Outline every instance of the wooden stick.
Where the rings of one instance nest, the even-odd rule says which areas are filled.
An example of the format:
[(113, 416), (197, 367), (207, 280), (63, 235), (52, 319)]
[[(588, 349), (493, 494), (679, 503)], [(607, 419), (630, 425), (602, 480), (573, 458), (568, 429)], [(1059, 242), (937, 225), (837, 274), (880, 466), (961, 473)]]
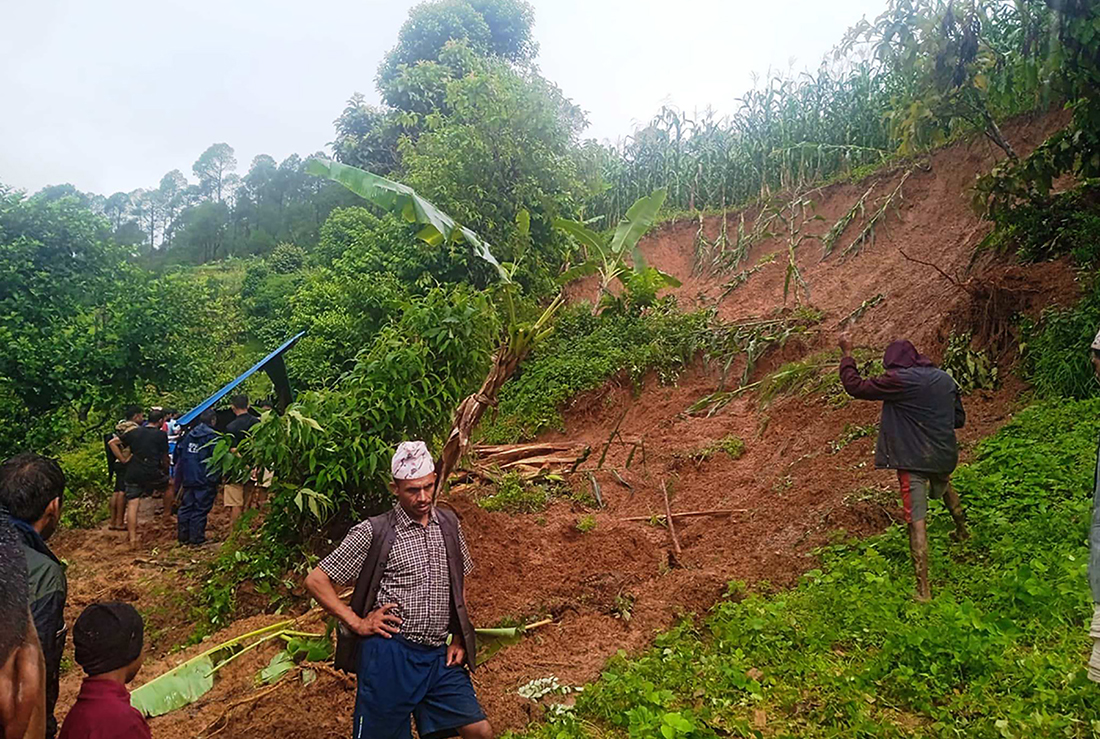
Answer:
[(682, 553), (680, 543), (674, 527), (673, 517), (671, 511), (669, 497), (666, 483), (663, 480), (661, 486), (665, 505), (667, 526), (671, 537), (675, 553), (679, 557)]
[(619, 429), (629, 410), (629, 404), (623, 411), (611, 432), (605, 444), (597, 465), (597, 469), (602, 469), (610, 447), (615, 437), (618, 433)]
[[(715, 509), (711, 510), (704, 510), (672, 513), (673, 518), (681, 518), (705, 516), (727, 516), (736, 513), (744, 513), (749, 512), (749, 509)], [(654, 514), (650, 516), (633, 516), (621, 518), (620, 521), (649, 521), (655, 518), (662, 520), (666, 516), (662, 514)]]

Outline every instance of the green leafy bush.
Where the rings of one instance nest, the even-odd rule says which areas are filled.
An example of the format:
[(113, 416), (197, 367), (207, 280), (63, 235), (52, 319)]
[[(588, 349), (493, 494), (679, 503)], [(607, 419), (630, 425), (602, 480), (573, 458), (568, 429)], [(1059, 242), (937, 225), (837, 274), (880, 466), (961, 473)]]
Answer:
[(304, 265), (306, 258), (306, 252), (302, 247), (289, 243), (282, 243), (277, 246), (267, 258), (271, 270), (279, 274), (287, 274), (297, 271)]
[[(403, 300), (398, 314), (378, 332), (371, 343), (360, 352), (353, 368), (331, 389), (303, 392), (283, 415), (265, 414), (238, 448), (247, 466), (273, 470), (275, 478), (264, 526), (265, 535), (290, 546), (318, 534), (318, 524), (326, 524), (336, 512), (348, 521), (379, 510), (388, 503), (389, 459), (398, 442), (411, 438), (423, 439), (437, 448), (458, 401), (477, 388), (484, 375), (497, 334), (496, 315), (486, 295), (466, 288), (434, 288), (424, 296)], [(219, 459), (231, 460), (222, 443), (214, 450)]]
[(502, 390), (498, 418), (483, 431), (487, 441), (506, 443), (533, 436), (545, 428), (560, 428), (563, 422), (560, 413), (562, 405), (580, 393), (597, 388), (610, 378), (622, 373), (637, 387), (649, 371), (654, 371), (661, 382), (672, 382), (701, 348), (700, 333), (709, 319), (706, 313), (679, 314), (673, 300), (665, 299), (652, 309), (643, 313), (627, 314), (611, 311), (593, 317), (590, 306), (582, 303), (565, 309), (556, 321), (554, 333), (536, 349)]
[(1093, 265), (1100, 254), (1100, 186), (1091, 182), (1051, 197), (1049, 201), (1025, 201), (1010, 209), (997, 210), (994, 214), (995, 230), (985, 239), (984, 244), (1002, 251), (1014, 250), (1021, 259), (1028, 261), (1040, 261), (1070, 254), (1079, 265)]
[(1027, 319), (1022, 320), (1022, 335), (1023, 375), (1040, 397), (1049, 398), (1062, 396), (1079, 398), (1092, 397), (1100, 388), (1094, 375), (1089, 355), (1091, 343), (1100, 325), (1100, 280), (1095, 279), (1083, 298), (1071, 308), (1050, 308), (1044, 311), (1037, 323)]
[(953, 377), (963, 394), (968, 394), (977, 389), (996, 389), (999, 377), (998, 369), (988, 351), (974, 349), (971, 344), (972, 338), (970, 332), (950, 336), (944, 355), (941, 368)]
[(61, 454), (58, 460), (66, 476), (66, 487), (62, 513), (62, 525), (68, 528), (87, 528), (96, 526), (108, 517), (108, 504), (113, 488), (108, 477), (104, 448), (102, 442), (93, 442)]

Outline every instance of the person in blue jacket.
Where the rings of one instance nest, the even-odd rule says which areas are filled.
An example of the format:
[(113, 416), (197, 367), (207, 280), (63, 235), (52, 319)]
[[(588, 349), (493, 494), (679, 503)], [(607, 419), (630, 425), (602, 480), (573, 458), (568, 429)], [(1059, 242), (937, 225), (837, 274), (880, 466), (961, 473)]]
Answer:
[(181, 544), (196, 546), (205, 545), (207, 519), (215, 500), (220, 477), (219, 473), (211, 468), (209, 462), (213, 454), (214, 444), (221, 435), (211, 427), (216, 421), (216, 412), (211, 408), (202, 413), (197, 424), (191, 428), (178, 444), (174, 480), (180, 491), (176, 496), (180, 502), (177, 518), (178, 540)]

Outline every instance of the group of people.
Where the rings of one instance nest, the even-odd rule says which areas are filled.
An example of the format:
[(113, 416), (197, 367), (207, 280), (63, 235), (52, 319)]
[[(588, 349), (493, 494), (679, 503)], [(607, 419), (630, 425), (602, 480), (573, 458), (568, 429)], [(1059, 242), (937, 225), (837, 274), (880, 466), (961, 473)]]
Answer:
[[(149, 498), (159, 499), (153, 515), (174, 512), (177, 516), (178, 541), (182, 544), (200, 547), (206, 543), (207, 520), (221, 485), (232, 527), (249, 504), (254, 490), (271, 486), (271, 473), (254, 469), (246, 479), (225, 479), (210, 463), (215, 443), (223, 435), (229, 435), (232, 453), (259, 418), (252, 410), (247, 395), (239, 394), (231, 398), (232, 419), (219, 431), (217, 413), (212, 407), (204, 410), (186, 430), (178, 423), (179, 413), (154, 407), (147, 415), (139, 405), (128, 406), (114, 430), (104, 438), (109, 474), (114, 478), (114, 492), (111, 499), (109, 529), (127, 531), (131, 548), (138, 545), (138, 516), (141, 500)], [(261, 412), (270, 408), (270, 402), (259, 403)]]
[[(457, 516), (433, 504), (436, 475), (433, 459), (424, 441), (400, 443), (391, 461), (393, 509), (354, 525), (340, 544), (309, 573), (304, 584), (315, 600), (339, 622), (335, 665), (356, 674), (358, 682), (352, 728), (354, 739), (410, 739), (413, 719), (420, 737), (492, 738), (492, 729), (479, 704), (471, 680), (477, 656), (476, 635), (467, 609), (465, 579), (474, 567)], [(66, 587), (64, 569), (45, 544), (60, 518), (65, 476), (55, 462), (36, 455), (19, 455), (0, 467), (0, 562), (18, 560), (18, 567), (0, 567), (0, 624), (14, 624), (0, 641), (0, 725), (5, 738), (53, 736), (58, 667), (66, 635), (63, 614)], [(885, 349), (883, 374), (864, 379), (851, 354), (851, 338), (841, 335), (840, 380), (854, 398), (883, 402), (875, 467), (896, 471), (916, 578), (916, 600), (930, 600), (926, 519), (930, 498), (944, 499), (960, 539), (968, 537), (965, 515), (949, 479), (959, 459), (955, 431), (966, 423), (959, 386), (908, 341), (895, 341)], [(91, 605), (74, 624), (76, 659), (87, 675), (76, 704), (61, 727), (61, 739), (100, 739), (150, 736), (144, 720), (129, 705), (125, 686), (141, 666), (142, 624), (139, 615), (123, 603)], [(218, 484), (206, 464), (217, 417), (208, 410), (180, 439), (174, 473), (181, 514), (181, 542), (199, 539)], [(1100, 462), (1098, 456), (1089, 571), (1096, 606), (1092, 634), (1096, 642), (1088, 675), (1100, 678)], [(150, 433), (133, 437), (141, 418), (136, 412), (127, 419), (136, 425), (119, 436), (132, 464), (141, 457), (158, 459), (167, 447)], [(149, 469), (126, 477), (123, 493), (128, 502), (158, 491)], [(228, 426), (234, 448), (255, 421), (244, 418), (248, 399), (233, 399), (235, 418)], [(1100, 333), (1089, 355), (1100, 379)], [(355, 584), (350, 603), (343, 602), (336, 587)], [(227, 499), (244, 505), (244, 485)]]
[[(55, 716), (61, 663), (68, 632), (65, 616), (68, 587), (65, 566), (47, 544), (60, 522), (67, 478), (57, 461), (38, 454), (24, 452), (0, 464), (0, 726), (2, 739), (23, 736), (48, 739), (138, 739), (151, 736), (144, 718), (130, 706), (126, 685), (137, 673), (142, 661), (143, 621), (133, 606), (118, 602), (89, 605), (73, 625), (75, 659), (87, 675), (76, 702), (59, 729)], [(206, 539), (206, 524), (223, 477), (209, 464), (215, 443), (223, 436), (229, 439), (232, 454), (258, 420), (244, 394), (231, 398), (232, 418), (219, 433), (216, 410), (206, 409), (188, 428), (180, 428), (176, 411), (153, 408), (146, 415), (138, 405), (125, 408), (124, 417), (104, 440), (115, 488), (110, 501), (110, 528), (128, 530), (130, 544), (136, 546), (139, 505), (144, 498), (155, 498), (164, 505), (156, 513), (178, 509), (177, 535), (181, 544), (202, 545)], [(258, 471), (240, 480), (228, 479), (222, 486), (233, 523), (248, 504), (252, 488), (271, 484), (271, 476)]]
[(59, 728), (55, 716), (62, 658), (68, 631), (64, 614), (68, 589), (65, 567), (46, 544), (60, 522), (66, 478), (57, 461), (29, 452), (12, 457), (0, 465), (0, 734), (6, 739), (54, 739), (151, 739), (150, 729), (141, 714), (131, 707), (127, 685), (137, 674), (143, 660), (143, 620), (133, 606), (119, 602), (95, 603), (84, 610), (73, 625), (74, 657), (86, 675), (76, 702)]

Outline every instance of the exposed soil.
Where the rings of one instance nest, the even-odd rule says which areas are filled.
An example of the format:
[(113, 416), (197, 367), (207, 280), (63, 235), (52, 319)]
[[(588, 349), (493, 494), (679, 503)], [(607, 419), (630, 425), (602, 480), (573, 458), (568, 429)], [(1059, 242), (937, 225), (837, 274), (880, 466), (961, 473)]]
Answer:
[[(624, 446), (612, 446), (604, 469), (596, 472), (606, 506), (595, 512), (561, 499), (543, 514), (512, 515), (485, 512), (467, 497), (454, 498), (477, 566), (468, 584), (471, 611), (479, 624), (556, 619), (479, 668), (474, 679), (485, 710), (498, 730), (519, 727), (539, 714), (539, 707), (517, 696), (516, 687), (552, 674), (568, 685), (591, 681), (613, 653), (645, 649), (655, 633), (685, 614), (704, 614), (733, 580), (786, 586), (816, 563), (812, 552), (839, 529), (858, 536), (882, 531), (898, 514), (892, 473), (872, 469), (872, 437), (839, 444), (847, 427), (877, 423), (877, 403), (829, 404), (816, 396), (779, 397), (766, 407), (748, 393), (711, 418), (685, 416), (683, 410), (716, 388), (717, 374), (697, 362), (671, 387), (648, 381), (639, 395), (617, 380), (573, 402), (565, 412), (565, 432), (545, 436), (590, 444), (594, 451), (585, 467), (592, 468), (619, 417), (624, 438), (646, 442), (628, 470)], [(971, 258), (987, 228), (971, 210), (969, 187), (995, 161), (992, 146), (976, 139), (935, 153), (912, 172), (904, 188), (904, 199), (860, 253), (821, 260), (818, 242), (807, 242), (798, 257), (814, 305), (826, 315), (819, 327), (759, 362), (755, 379), (784, 362), (833, 346), (836, 326), (864, 302), (882, 293), (884, 301), (864, 314), (852, 330), (857, 345), (879, 350), (892, 338), (909, 338), (923, 351), (938, 359), (951, 331), (969, 330), (995, 344), (1003, 366), (1015, 356), (1011, 333), (994, 337), (1006, 316), (1072, 300), (1078, 290), (1068, 262), (1019, 267), (1000, 257)], [(269, 694), (258, 695), (252, 678), (270, 657), (274, 645), (241, 659), (193, 706), (151, 721), (155, 737), (347, 736), (354, 695), (354, 683), (324, 669), (310, 686), (290, 678)], [(137, 681), (150, 678), (202, 648), (164, 657), (162, 652), (190, 631), (186, 611), (171, 604), (202, 559), (170, 548), (170, 530), (161, 527), (149, 540), (160, 547), (139, 556), (121, 555), (109, 532), (62, 532), (56, 546), (70, 562), (70, 622), (86, 603), (111, 596), (136, 601), (152, 621), (154, 656)], [(716, 302), (726, 277), (691, 275), (696, 221), (665, 226), (642, 245), (650, 263), (683, 279), (675, 292), (684, 308)], [(980, 391), (967, 398), (968, 424), (960, 433), (964, 453), (1010, 417), (1026, 388), (1014, 375), (1003, 371), (1004, 385), (996, 391)], [(729, 320), (769, 314), (783, 304), (783, 267), (778, 263), (763, 270), (717, 305), (720, 316)], [(684, 552), (671, 567), (669, 533), (662, 527), (621, 519), (664, 512), (660, 482), (670, 482), (673, 510), (736, 509), (730, 518), (691, 518), (676, 521)], [(824, 220), (807, 224), (807, 231), (822, 234), (863, 194), (870, 182), (833, 185), (811, 194)], [(1060, 113), (1040, 119), (1023, 118), (1004, 128), (1019, 150), (1027, 152), (1066, 120)], [(746, 441), (739, 460), (719, 452), (697, 464), (686, 456), (731, 433)], [(236, 623), (212, 639), (243, 633), (280, 617), (259, 615)], [(63, 680), (60, 715), (74, 698), (79, 679), (74, 669)], [(906, 170), (883, 173), (876, 194), (892, 192)], [(782, 246), (774, 240), (754, 247), (750, 263)], [(597, 526), (585, 534), (575, 524), (591, 512)], [(938, 266), (964, 288), (900, 252)], [(575, 475), (572, 483), (579, 491), (589, 485), (586, 475)], [(574, 288), (574, 295), (591, 296), (591, 283)], [(855, 223), (839, 244), (844, 247), (860, 228)], [(711, 238), (718, 232), (717, 217), (706, 222)], [(617, 481), (609, 469), (616, 468), (632, 490)], [(225, 520), (216, 508), (215, 537)]]

